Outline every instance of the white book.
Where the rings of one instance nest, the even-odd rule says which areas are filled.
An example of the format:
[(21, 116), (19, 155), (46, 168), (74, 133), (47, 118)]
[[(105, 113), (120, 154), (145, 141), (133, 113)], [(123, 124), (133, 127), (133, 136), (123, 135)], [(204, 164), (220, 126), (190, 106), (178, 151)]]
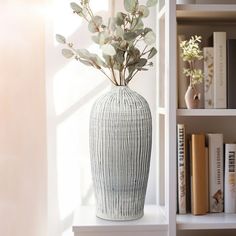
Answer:
[(178, 176), (178, 200), (179, 214), (186, 214), (186, 140), (185, 125), (183, 124), (178, 124), (177, 127), (177, 164), (178, 170), (177, 168)]
[(213, 35), (214, 55), (214, 82), (215, 80), (214, 87), (214, 108), (227, 108), (227, 104), (226, 81), (227, 76), (226, 67), (226, 32), (214, 32)]
[(235, 166), (236, 158), (236, 144), (225, 144), (225, 200), (224, 198), (225, 206), (225, 213), (236, 213), (236, 170)]
[(214, 108), (214, 67), (214, 60), (213, 62), (214, 56), (214, 52), (213, 47), (205, 47), (203, 48), (204, 64), (204, 102), (204, 106), (206, 109), (210, 109)]
[(223, 187), (223, 134), (219, 134), (213, 133), (215, 134), (207, 134), (207, 138), (209, 153), (209, 206), (210, 212), (223, 212), (223, 198), (224, 194)]
[(181, 52), (180, 43), (186, 39), (185, 35), (178, 35), (177, 42), (178, 58), (177, 56), (178, 64), (177, 69), (178, 83), (178, 87), (177, 85), (178, 91), (178, 107), (181, 108), (187, 108), (185, 101), (185, 94), (187, 90), (189, 82), (189, 80), (183, 73), (183, 69), (186, 68), (187, 68), (187, 62), (184, 62), (181, 56)]

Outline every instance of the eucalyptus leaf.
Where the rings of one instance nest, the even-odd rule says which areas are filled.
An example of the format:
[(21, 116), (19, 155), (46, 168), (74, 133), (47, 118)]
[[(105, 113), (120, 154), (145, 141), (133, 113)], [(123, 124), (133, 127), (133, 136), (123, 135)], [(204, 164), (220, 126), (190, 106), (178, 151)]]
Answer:
[(144, 25), (142, 20), (140, 16), (139, 17), (134, 19), (131, 25), (131, 29), (134, 30), (143, 29)]
[(145, 5), (140, 5), (138, 9), (138, 12), (140, 16), (144, 17), (148, 17), (149, 13), (150, 13), (148, 7), (144, 6)]
[(102, 52), (106, 55), (110, 56), (114, 56), (116, 54), (116, 50), (115, 49), (112, 45), (108, 44), (104, 44), (103, 46), (102, 44), (101, 50), (102, 48)]
[(145, 36), (148, 32), (152, 31), (152, 29), (147, 27), (145, 28), (144, 28), (143, 33)]
[(117, 12), (115, 20), (116, 20), (116, 24), (119, 26), (123, 25), (124, 24), (124, 20), (126, 16), (127, 15), (121, 12)]
[(119, 46), (121, 49), (126, 51), (128, 45), (127, 41), (123, 40), (120, 42), (120, 46)]
[(68, 49), (62, 49), (62, 55), (66, 58), (70, 58), (74, 56), (74, 54), (72, 50)]
[(89, 22), (88, 27), (89, 31), (92, 33), (99, 32), (99, 28), (102, 24), (102, 17), (98, 16), (96, 16)]
[(147, 7), (151, 7), (156, 5), (157, 4), (157, 0), (147, 0), (147, 4), (146, 2)]
[(131, 41), (135, 39), (137, 35), (135, 32), (129, 31), (131, 32), (125, 32), (124, 35), (124, 39), (128, 41)]
[(106, 63), (110, 68), (111, 65), (111, 56), (109, 56), (105, 54), (103, 54), (103, 57)]
[(76, 50), (79, 56), (84, 59), (89, 59), (91, 57), (91, 53), (86, 49), (78, 49)]
[(144, 58), (140, 58), (140, 61), (139, 59), (138, 63), (135, 64), (136, 69), (137, 68), (140, 68), (146, 65), (147, 61), (148, 60)]
[(75, 2), (71, 2), (70, 5), (73, 11), (79, 15), (82, 16), (83, 14), (83, 8), (82, 8), (76, 3)]
[(89, 61), (79, 58), (79, 61), (85, 65), (88, 66), (93, 66), (93, 64)]
[(92, 41), (96, 43), (97, 44), (99, 44), (99, 37), (100, 39), (99, 35), (92, 35), (91, 37)]
[(116, 36), (122, 39), (124, 38), (124, 33), (123, 29), (119, 26), (117, 26), (116, 31)]
[(157, 51), (155, 47), (152, 47), (149, 54), (148, 55), (148, 59), (152, 59), (151, 58), (156, 55)]
[(151, 45), (154, 44), (156, 40), (156, 36), (154, 32), (153, 31), (149, 31), (144, 37), (144, 40), (147, 45)]
[(106, 63), (97, 55), (96, 54), (92, 54), (91, 59), (97, 66), (102, 67), (107, 67)]
[(124, 0), (124, 7), (127, 12), (131, 13), (135, 12), (138, 5), (138, 0)]
[(66, 40), (64, 36), (57, 34), (56, 35), (56, 39), (58, 43), (65, 44), (66, 42)]
[(116, 51), (116, 55), (114, 57), (114, 61), (116, 61), (120, 64), (123, 64), (125, 59), (124, 54), (126, 53), (124, 51), (117, 49)]
[(102, 31), (104, 32), (99, 33), (99, 44), (101, 45), (105, 44), (109, 42), (111, 38), (108, 32), (106, 31)]

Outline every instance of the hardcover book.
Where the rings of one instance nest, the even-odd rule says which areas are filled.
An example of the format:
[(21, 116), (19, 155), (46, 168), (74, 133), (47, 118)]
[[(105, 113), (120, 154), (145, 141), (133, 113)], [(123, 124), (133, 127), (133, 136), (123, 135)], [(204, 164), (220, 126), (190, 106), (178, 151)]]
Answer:
[(214, 52), (213, 47), (205, 47), (203, 48), (204, 64), (204, 93), (205, 97), (204, 102), (204, 106), (206, 109), (210, 109), (214, 108), (214, 67), (213, 61), (214, 59)]
[(214, 84), (214, 108), (227, 108), (227, 104), (226, 83), (226, 32), (214, 32), (213, 35), (214, 55)]
[(205, 143), (205, 135), (203, 134), (192, 134), (192, 141), (191, 170), (192, 188), (191, 186), (192, 192), (191, 196), (192, 196), (191, 202), (192, 200), (192, 214), (197, 215), (202, 215), (207, 213), (208, 211), (208, 204), (207, 195), (208, 191), (207, 186), (208, 188), (207, 173), (207, 167)]
[(236, 155), (236, 144), (225, 144), (225, 212), (228, 213), (236, 213), (236, 171), (235, 167)]
[(177, 127), (177, 162), (178, 182), (178, 208), (179, 214), (186, 214), (186, 140), (185, 125), (183, 124), (178, 124)]
[(210, 212), (223, 212), (223, 198), (224, 194), (223, 187), (223, 134), (218, 134), (215, 133), (211, 134), (207, 134), (207, 140), (209, 152), (209, 204)]
[(227, 107), (230, 109), (235, 109), (236, 107), (236, 95), (235, 91), (236, 85), (236, 39), (228, 39), (227, 42)]

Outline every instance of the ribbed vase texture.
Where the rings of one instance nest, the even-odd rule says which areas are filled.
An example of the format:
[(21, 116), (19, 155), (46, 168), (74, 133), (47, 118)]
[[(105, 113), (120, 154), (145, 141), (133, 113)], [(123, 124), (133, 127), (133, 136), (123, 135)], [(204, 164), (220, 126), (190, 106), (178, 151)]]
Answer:
[(125, 86), (117, 86), (96, 101), (92, 109), (90, 119), (90, 151), (92, 174), (96, 200), (96, 215), (101, 218), (111, 220), (130, 220), (139, 218), (143, 216), (144, 204), (149, 171), (152, 139), (152, 122), (151, 113), (147, 102), (142, 96)]

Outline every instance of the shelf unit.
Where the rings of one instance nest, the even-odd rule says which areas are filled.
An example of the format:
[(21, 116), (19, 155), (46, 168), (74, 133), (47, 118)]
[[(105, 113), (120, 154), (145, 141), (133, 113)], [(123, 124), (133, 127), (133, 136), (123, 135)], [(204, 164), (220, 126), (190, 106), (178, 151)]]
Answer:
[[(198, 34), (203, 36), (203, 46), (207, 46), (207, 39), (215, 31), (227, 31), (227, 38), (236, 38), (236, 33), (235, 29), (236, 23), (236, 4), (224, 5), (211, 5), (203, 4), (205, 5), (194, 4), (182, 5), (176, 5), (176, 17), (171, 18), (171, 24), (176, 25), (176, 34), (185, 34), (187, 37)], [(174, 100), (171, 100), (173, 110), (168, 111), (175, 115), (176, 121), (175, 125), (179, 123), (183, 123), (186, 125), (187, 133), (202, 132), (220, 132), (224, 134), (224, 141), (229, 142), (236, 141), (236, 130), (234, 129), (236, 121), (236, 110), (232, 109), (194, 109), (190, 110), (184, 109), (178, 109), (176, 99), (177, 101), (177, 95)], [(209, 214), (201, 216), (194, 216), (190, 214), (182, 215), (176, 215), (176, 234), (171, 235), (177, 235), (218, 235), (217, 232), (221, 228), (221, 234), (225, 232), (226, 235), (236, 235), (236, 214), (231, 214), (219, 213), (217, 214)], [(176, 75), (167, 79), (173, 82), (174, 86), (177, 80)], [(176, 177), (176, 171), (170, 168), (169, 172), (170, 176), (175, 175)], [(176, 41), (175, 44), (170, 44), (171, 51), (176, 51)], [(172, 127), (172, 131), (171, 131), (175, 139), (176, 135), (175, 127)], [(177, 158), (175, 153), (172, 158), (173, 161)], [(173, 148), (170, 142), (169, 144), (169, 148)], [(178, 87), (175, 87), (177, 92)], [(173, 198), (176, 197), (176, 192)], [(173, 58), (176, 55), (172, 55)], [(229, 233), (228, 230), (232, 230)]]

